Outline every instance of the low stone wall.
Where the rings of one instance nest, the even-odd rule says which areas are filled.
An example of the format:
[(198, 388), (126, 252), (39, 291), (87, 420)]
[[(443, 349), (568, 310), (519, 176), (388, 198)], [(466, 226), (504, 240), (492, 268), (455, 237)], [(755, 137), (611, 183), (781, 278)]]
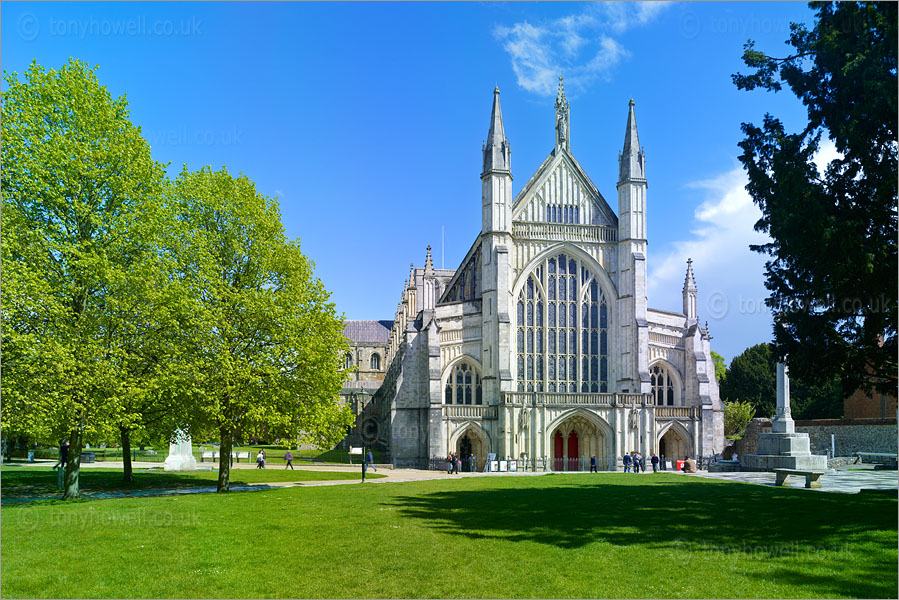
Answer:
[[(884, 452), (897, 453), (897, 425), (895, 420), (867, 419), (822, 419), (818, 420), (795, 420), (795, 432), (809, 433), (810, 449), (813, 454), (823, 454), (831, 449), (831, 434), (834, 434), (835, 456), (854, 456), (856, 452)], [(759, 434), (772, 431), (770, 419), (751, 419), (742, 439), (736, 441), (733, 450), (741, 455), (757, 453)]]
[(833, 420), (821, 420), (795, 421), (796, 431), (809, 434), (811, 449), (812, 453), (823, 453), (831, 448), (831, 435), (834, 435), (835, 456), (853, 456), (857, 452), (882, 452), (897, 453), (897, 424), (893, 422), (872, 419), (864, 420), (835, 419)]

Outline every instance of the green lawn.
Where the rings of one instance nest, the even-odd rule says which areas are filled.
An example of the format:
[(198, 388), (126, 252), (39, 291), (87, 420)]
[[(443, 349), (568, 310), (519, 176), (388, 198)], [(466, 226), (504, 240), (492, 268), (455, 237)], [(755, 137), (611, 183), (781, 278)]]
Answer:
[[(81, 469), (80, 480), (80, 490), (88, 492), (104, 492), (153, 489), (158, 488), (178, 488), (214, 485), (218, 477), (218, 471), (166, 472), (159, 469), (150, 470), (134, 469), (134, 482), (128, 485), (123, 482), (121, 469), (86, 467)], [(4, 466), (0, 474), (0, 483), (4, 497), (34, 496), (56, 492), (57, 473), (46, 467), (30, 467)], [(231, 483), (251, 483), (343, 480), (361, 479), (361, 472), (336, 472), (281, 469), (231, 469)], [(384, 477), (377, 474), (366, 474), (372, 478)]]
[[(2, 597), (444, 597), (897, 597), (897, 502), (895, 496), (880, 494), (846, 495), (691, 478), (672, 474), (646, 475), (602, 474), (477, 478), (386, 484), (291, 488), (255, 493), (103, 500), (83, 503), (2, 507)], [(60, 549), (69, 550), (65, 562), (60, 559)]]

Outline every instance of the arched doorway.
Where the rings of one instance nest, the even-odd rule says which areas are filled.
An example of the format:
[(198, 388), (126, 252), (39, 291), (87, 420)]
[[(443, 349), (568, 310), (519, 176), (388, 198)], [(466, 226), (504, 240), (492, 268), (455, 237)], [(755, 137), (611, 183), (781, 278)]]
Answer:
[(692, 449), (691, 436), (681, 427), (676, 425), (672, 425), (665, 430), (658, 443), (658, 453), (662, 459), (673, 463), (677, 460), (692, 455)]
[(462, 464), (461, 470), (464, 472), (477, 471), (483, 471), (487, 454), (489, 451), (489, 443), (485, 433), (476, 426), (470, 425), (455, 439), (454, 450), (461, 460)]
[(596, 454), (598, 467), (604, 469), (610, 468), (608, 459), (611, 455), (610, 440), (601, 427), (592, 420), (580, 415), (573, 415), (560, 423), (555, 429), (552, 435), (553, 451), (553, 471), (580, 471), (589, 469), (591, 455)]

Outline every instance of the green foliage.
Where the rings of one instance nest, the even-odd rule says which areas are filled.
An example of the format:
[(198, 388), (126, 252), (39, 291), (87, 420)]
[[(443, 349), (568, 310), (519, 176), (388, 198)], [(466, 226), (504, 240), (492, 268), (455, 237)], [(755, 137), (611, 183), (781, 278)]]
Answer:
[[(214, 172), (208, 167), (194, 173), (184, 170), (174, 183), (172, 195), (185, 244), (176, 251), (184, 284), (190, 289), (189, 318), (182, 330), (183, 342), (190, 350), (191, 397), (188, 402), (193, 424), (219, 434), (223, 458), (228, 455), (234, 434), (288, 438), (330, 447), (340, 439), (354, 419), (349, 409), (336, 403), (344, 378), (338, 364), (348, 346), (342, 334), (343, 324), (321, 281), (314, 277), (312, 262), (301, 252), (298, 243), (285, 240), (277, 202), (258, 193), (247, 176), (232, 177), (225, 169)], [(228, 490), (228, 460), (221, 461), (220, 490)]]
[(2, 97), (2, 186), (3, 422), (4, 431), (26, 431), (39, 441), (54, 441), (69, 435), (72, 443), (66, 479), (66, 497), (78, 496), (79, 452), (84, 438), (109, 436), (123, 420), (133, 419), (126, 402), (142, 384), (130, 377), (128, 363), (133, 360), (132, 347), (144, 315), (135, 318), (135, 306), (146, 307), (144, 293), (153, 289), (156, 233), (165, 220), (159, 201), (164, 179), (164, 166), (153, 161), (138, 128), (130, 123), (125, 98), (113, 99), (86, 64), (73, 60), (58, 70), (46, 71), (34, 62), (21, 82), (15, 73), (6, 77), (7, 88)]
[[(228, 495), (204, 494), (175, 497), (113, 499), (64, 505), (3, 507), (3, 595), (12, 598), (81, 596), (91, 598), (181, 597), (376, 598), (709, 598), (891, 597), (896, 595), (897, 500), (894, 494), (839, 494), (742, 484), (660, 473), (640, 475), (603, 473), (530, 477), (460, 477), (393, 484), (315, 486)], [(77, 539), (79, 566), (60, 578), (58, 549), (71, 547)], [(477, 569), (476, 557), (486, 554), (511, 558), (498, 567)], [(635, 576), (635, 564), (648, 566)]]
[(747, 403), (754, 408), (758, 416), (766, 417), (773, 416), (775, 411), (776, 399), (775, 360), (770, 344), (763, 343), (752, 346), (739, 355), (733, 358), (720, 389), (721, 399), (733, 402), (740, 401)]
[(724, 432), (726, 436), (735, 436), (742, 437), (746, 427), (755, 414), (755, 409), (751, 403), (747, 402), (734, 401), (732, 402), (728, 401), (723, 403), (724, 407)]
[[(753, 407), (757, 416), (764, 417), (773, 417), (776, 407), (776, 362), (772, 344), (758, 344), (749, 348), (733, 359), (721, 386), (720, 393), (722, 400), (734, 402), (742, 401)], [(810, 382), (796, 377), (790, 373), (791, 410), (793, 418), (800, 419), (840, 418), (842, 414), (842, 386), (838, 376), (826, 374), (820, 374)]]
[(727, 371), (727, 365), (724, 358), (712, 349), (711, 354), (714, 364), (714, 370), (716, 379), (720, 386), (723, 382)]
[[(785, 58), (772, 58), (747, 42), (743, 60), (754, 72), (732, 77), (739, 89), (780, 91), (787, 85), (808, 109), (808, 124), (800, 133), (788, 133), (779, 119), (767, 114), (761, 127), (744, 122), (741, 161), (749, 176), (747, 189), (763, 213), (755, 228), (770, 235), (772, 242), (751, 248), (770, 257), (766, 267), (767, 304), (775, 315), (776, 355), (786, 356), (793, 375), (808, 381), (818, 381), (822, 372), (839, 377), (845, 395), (861, 387), (895, 391), (897, 383), (897, 137), (897, 4), (890, 2), (812, 2), (817, 17), (813, 29), (793, 23), (789, 42), (795, 53)], [(820, 173), (813, 160), (823, 136), (830, 137), (840, 155)]]

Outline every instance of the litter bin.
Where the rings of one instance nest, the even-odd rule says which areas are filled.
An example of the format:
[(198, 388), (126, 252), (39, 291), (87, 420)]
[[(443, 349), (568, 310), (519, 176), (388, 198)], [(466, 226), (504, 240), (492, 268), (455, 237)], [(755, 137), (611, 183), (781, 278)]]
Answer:
[(28, 452), (27, 450), (27, 462), (31, 463), (35, 462), (34, 457), (34, 452), (33, 450), (29, 450)]
[(95, 463), (95, 452), (81, 452), (81, 463)]

